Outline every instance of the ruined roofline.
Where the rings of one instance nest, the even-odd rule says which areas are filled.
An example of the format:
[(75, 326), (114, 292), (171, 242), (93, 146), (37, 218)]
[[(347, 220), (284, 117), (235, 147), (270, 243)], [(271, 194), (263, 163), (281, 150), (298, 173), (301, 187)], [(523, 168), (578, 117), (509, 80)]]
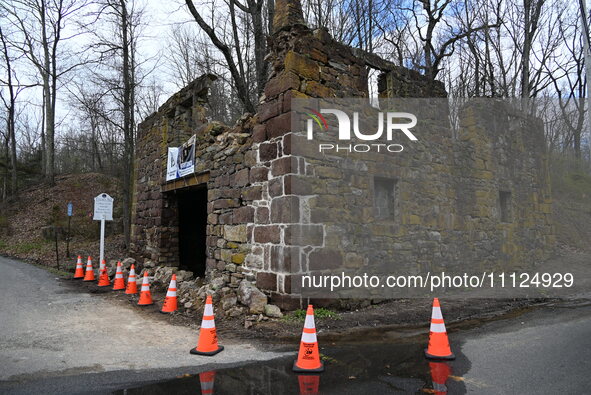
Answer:
[[(390, 61), (382, 58), (378, 55), (337, 41), (333, 38), (326, 28), (322, 27), (318, 27), (312, 31), (307, 25), (304, 18), (300, 0), (276, 0), (275, 5), (274, 26), (273, 33), (270, 39), (281, 40), (281, 33), (290, 31), (290, 36), (294, 35), (299, 36), (313, 33), (314, 38), (337, 48), (336, 52), (343, 51), (347, 52), (355, 58), (362, 64), (367, 67), (381, 71), (382, 75), (393, 73), (397, 75), (405, 81), (419, 81), (426, 87), (432, 86), (435, 97), (447, 96), (447, 92), (442, 94), (445, 90), (443, 83), (439, 80), (429, 81), (427, 77), (416, 70), (397, 65)], [(268, 49), (270, 50), (267, 56), (273, 52), (272, 44)], [(424, 98), (429, 96), (420, 95)]]
[(138, 125), (138, 129), (152, 122), (157, 116), (157, 114), (164, 113), (169, 117), (172, 117), (178, 106), (189, 108), (197, 102), (205, 104), (208, 102), (207, 96), (212, 83), (218, 79), (219, 77), (213, 74), (207, 73), (198, 77), (168, 98), (168, 100), (158, 108), (158, 110), (154, 112), (147, 117)]

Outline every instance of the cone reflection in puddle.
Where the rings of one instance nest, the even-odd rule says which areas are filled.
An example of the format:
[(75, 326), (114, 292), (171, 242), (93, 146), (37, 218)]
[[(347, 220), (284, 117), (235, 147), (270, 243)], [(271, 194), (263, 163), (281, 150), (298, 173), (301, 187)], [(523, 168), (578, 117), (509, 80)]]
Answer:
[(316, 395), (319, 393), (320, 375), (312, 375), (306, 374), (304, 375), (298, 375), (298, 379), (300, 392), (300, 395)]
[(214, 394), (214, 384), (216, 371), (207, 371), (205, 372), (199, 373), (199, 377), (201, 388), (201, 394), (204, 395), (210, 395)]
[(434, 393), (438, 395), (443, 395), (447, 394), (448, 390), (446, 384), (448, 378), (452, 373), (451, 367), (448, 363), (444, 362), (429, 362), (429, 364), (431, 375)]

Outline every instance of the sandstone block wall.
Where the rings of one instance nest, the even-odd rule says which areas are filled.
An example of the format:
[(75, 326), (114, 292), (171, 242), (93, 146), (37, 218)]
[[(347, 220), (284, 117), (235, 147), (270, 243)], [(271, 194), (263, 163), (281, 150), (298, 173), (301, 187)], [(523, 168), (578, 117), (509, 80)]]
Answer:
[[(441, 126), (426, 128), (412, 155), (400, 156), (396, 166), (385, 173), (378, 160), (349, 179), (348, 186), (335, 195), (305, 189), (320, 183), (330, 183), (352, 175), (344, 162), (338, 159), (331, 163), (314, 161), (291, 153), (293, 136), (291, 132), (292, 100), (297, 98), (368, 97), (368, 66), (382, 70), (378, 85), (380, 98), (421, 97), (446, 97), (442, 83), (428, 81), (419, 73), (398, 67), (335, 42), (324, 30), (311, 31), (304, 25), (299, 4), (296, 0), (277, 0), (275, 30), (270, 42), (271, 71), (257, 115), (247, 114), (232, 127), (208, 121), (205, 106), (208, 83), (214, 76), (201, 77), (173, 96), (158, 111), (140, 124), (137, 143), (132, 252), (136, 259), (153, 261), (166, 266), (178, 266), (178, 211), (174, 191), (164, 193), (167, 147), (179, 145), (196, 133), (196, 175), (208, 191), (206, 245), (194, 247), (204, 249), (207, 256), (207, 279), (219, 278), (224, 287), (235, 288), (243, 278), (252, 281), (270, 296), (272, 302), (287, 308), (299, 307), (299, 295), (291, 295), (299, 274), (325, 268), (328, 261), (359, 268), (372, 251), (352, 250), (349, 245), (363, 245), (362, 239), (345, 242), (348, 229), (332, 219), (339, 208), (355, 205), (367, 208), (359, 213), (371, 236), (383, 238), (383, 257), (392, 258), (411, 271), (435, 264), (446, 265), (464, 259), (484, 265), (508, 266), (545, 258), (554, 240), (550, 216), (551, 200), (541, 125), (532, 119), (508, 120), (519, 115), (499, 104), (497, 117), (483, 118), (475, 103), (463, 109), (458, 135), (454, 138), (449, 127)], [(381, 183), (396, 182), (397, 196), (395, 207), (375, 207), (375, 195), (380, 193)], [(381, 219), (380, 210), (396, 210), (395, 220)], [(353, 198), (355, 187), (372, 191), (366, 196)], [(304, 254), (293, 254), (301, 244), (310, 246)], [(423, 116), (429, 118), (429, 109), (423, 109)], [(498, 122), (493, 129), (488, 126), (491, 121)], [(501, 218), (501, 211), (512, 218)]]

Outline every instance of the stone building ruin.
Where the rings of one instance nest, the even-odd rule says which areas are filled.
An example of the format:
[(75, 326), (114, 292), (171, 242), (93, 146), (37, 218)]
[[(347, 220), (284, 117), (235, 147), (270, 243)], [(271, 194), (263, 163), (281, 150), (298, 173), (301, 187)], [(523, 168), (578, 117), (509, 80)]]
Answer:
[[(292, 289), (299, 273), (320, 269), (326, 259), (344, 263), (363, 260), (363, 251), (349, 251), (325, 229), (330, 207), (318, 199), (309, 204), (305, 223), (289, 223), (295, 210), (301, 210), (301, 197), (292, 193), (293, 184), (303, 176), (324, 180), (342, 177), (340, 166), (315, 168), (291, 153), (291, 100), (299, 98), (348, 97), (368, 98), (368, 67), (380, 70), (378, 89), (380, 98), (419, 97), (447, 97), (443, 83), (430, 81), (418, 72), (396, 66), (376, 56), (336, 43), (324, 29), (312, 30), (305, 25), (298, 0), (276, 0), (274, 30), (269, 42), (270, 73), (257, 114), (244, 116), (232, 127), (208, 121), (206, 110), (208, 86), (217, 77), (205, 74), (178, 92), (139, 125), (135, 157), (135, 186), (133, 203), (132, 256), (140, 262), (150, 261), (159, 266), (179, 267), (234, 290), (244, 279), (257, 285), (275, 304), (288, 309), (300, 307), (302, 300)], [(551, 214), (551, 200), (542, 125), (527, 119), (531, 127), (513, 127), (500, 121), (491, 133), (490, 121), (474, 110), (477, 104), (463, 108), (457, 136), (447, 129), (430, 135), (414, 158), (402, 158), (396, 175), (391, 177), (375, 174), (362, 180), (375, 196), (367, 196), (369, 207), (377, 201), (388, 201), (395, 182), (398, 214), (392, 223), (375, 221), (370, 231), (389, 237), (387, 253), (408, 266), (423, 261), (469, 260), (503, 267), (543, 259), (554, 242)], [(166, 183), (167, 147), (179, 145), (196, 134), (195, 173)], [(292, 262), (290, 235), (297, 232), (321, 239), (322, 248), (313, 249), (296, 263)], [(380, 209), (375, 207), (366, 213), (370, 220)], [(336, 195), (331, 203), (340, 204)]]

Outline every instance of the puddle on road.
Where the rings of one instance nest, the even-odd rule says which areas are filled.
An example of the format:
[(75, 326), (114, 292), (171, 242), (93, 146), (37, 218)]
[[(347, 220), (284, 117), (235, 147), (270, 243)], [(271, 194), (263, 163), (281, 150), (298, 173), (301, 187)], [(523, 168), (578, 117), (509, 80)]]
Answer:
[(272, 361), (255, 363), (236, 368), (222, 369), (194, 374), (188, 372), (185, 376), (144, 386), (136, 387), (114, 392), (118, 394), (166, 394), (170, 393), (187, 394), (355, 394), (367, 392), (375, 394), (427, 393), (436, 394), (466, 394), (465, 385), (461, 378), (471, 365), (465, 359), (458, 348), (454, 350), (458, 358), (454, 361), (442, 362), (434, 362), (426, 360), (423, 353), (425, 345), (419, 342), (400, 344), (365, 344), (361, 346), (333, 346), (321, 348), (326, 368), (325, 372), (315, 375), (303, 375), (292, 372), (293, 359), (297, 356)]

